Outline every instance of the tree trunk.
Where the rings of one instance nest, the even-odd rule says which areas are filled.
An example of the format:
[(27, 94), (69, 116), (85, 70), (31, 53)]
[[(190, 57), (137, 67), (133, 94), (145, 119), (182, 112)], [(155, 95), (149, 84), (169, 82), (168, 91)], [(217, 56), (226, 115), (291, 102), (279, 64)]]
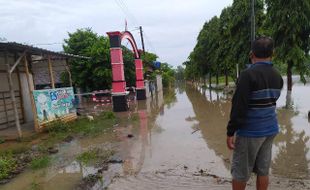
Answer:
[(212, 79), (212, 76), (210, 72), (209, 75), (209, 88), (211, 89), (212, 80), (211, 82)]
[(292, 101), (291, 94), (292, 92), (287, 90), (286, 101), (286, 109), (291, 109), (292, 107)]
[(290, 61), (288, 62), (287, 73), (287, 89), (288, 91), (292, 91), (292, 84), (293, 86), (292, 81), (292, 69), (293, 65), (292, 61)]
[(227, 67), (225, 67), (225, 85), (228, 86), (228, 78)]
[(216, 86), (220, 85), (219, 84), (219, 73), (217, 69), (216, 78)]
[(206, 87), (206, 76), (204, 76), (204, 87)]

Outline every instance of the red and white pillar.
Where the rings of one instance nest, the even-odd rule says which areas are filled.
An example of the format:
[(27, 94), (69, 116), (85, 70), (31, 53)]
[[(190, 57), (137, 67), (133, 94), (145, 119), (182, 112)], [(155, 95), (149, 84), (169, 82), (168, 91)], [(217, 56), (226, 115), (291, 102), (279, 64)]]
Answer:
[(110, 32), (106, 34), (108, 34), (110, 41), (110, 51), (112, 70), (112, 92), (113, 110), (117, 112), (122, 111), (127, 111), (129, 108), (127, 99), (128, 95), (126, 91), (126, 83), (124, 73), (124, 67), (122, 51), (121, 46), (121, 37), (122, 33), (118, 32)]
[(110, 32), (106, 34), (110, 35), (109, 36), (110, 42), (110, 51), (112, 70), (112, 79), (113, 77), (112, 84), (112, 93), (115, 94), (121, 94), (126, 92), (126, 83), (124, 75), (124, 69), (123, 56), (121, 46), (121, 35), (123, 35), (119, 32)]
[(143, 68), (143, 64), (141, 59), (135, 59), (136, 75), (136, 89), (143, 89), (145, 88), (144, 83)]
[(145, 100), (146, 98), (146, 91), (144, 83), (143, 68), (143, 64), (141, 59), (135, 59), (136, 75), (136, 96), (137, 100)]

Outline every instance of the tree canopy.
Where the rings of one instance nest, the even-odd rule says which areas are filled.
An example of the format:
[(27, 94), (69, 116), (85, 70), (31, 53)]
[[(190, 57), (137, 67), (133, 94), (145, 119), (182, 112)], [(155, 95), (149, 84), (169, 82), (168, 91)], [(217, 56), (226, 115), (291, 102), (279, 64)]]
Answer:
[(89, 27), (85, 29), (79, 29), (73, 33), (68, 33), (69, 38), (64, 40), (65, 44), (63, 46), (64, 51), (67, 53), (81, 55), (86, 56), (92, 58), (89, 60), (72, 60), (70, 63), (70, 67), (72, 74), (72, 78), (75, 85), (81, 88), (85, 91), (100, 90), (98, 89), (108, 88), (111, 86), (112, 78), (109, 49), (109, 41), (107, 37), (101, 36), (93, 32)]
[[(184, 74), (187, 80), (196, 80), (200, 78), (205, 78), (207, 74), (216, 75), (228, 75), (236, 79), (236, 65), (239, 65), (241, 70), (246, 68), (249, 61), (249, 56), (251, 41), (250, 37), (251, 31), (251, 1), (247, 0), (234, 0), (232, 5), (223, 9), (219, 17), (216, 16), (205, 22), (197, 38), (197, 43), (193, 50), (190, 54), (187, 61), (182, 64), (186, 66)], [(283, 1), (281, 0), (255, 0), (256, 36), (264, 35), (274, 37), (276, 48), (276, 53), (274, 59), (275, 64), (278, 68), (287, 69), (287, 74), (291, 76), (293, 67), (300, 74), (302, 80), (305, 75), (309, 75), (309, 66), (307, 61), (309, 56), (310, 15), (310, 0)]]
[(307, 60), (309, 59), (310, 41), (309, 34), (310, 36), (310, 0), (296, 0), (292, 1), (274, 0), (266, 0), (267, 10), (267, 18), (266, 22), (270, 29), (272, 37), (273, 37), (276, 43), (276, 59), (280, 61), (283, 64), (287, 65), (288, 86), (288, 90), (292, 90), (292, 70), (294, 67), (300, 75), (303, 82), (305, 82), (305, 75), (309, 75), (309, 71), (308, 64)]

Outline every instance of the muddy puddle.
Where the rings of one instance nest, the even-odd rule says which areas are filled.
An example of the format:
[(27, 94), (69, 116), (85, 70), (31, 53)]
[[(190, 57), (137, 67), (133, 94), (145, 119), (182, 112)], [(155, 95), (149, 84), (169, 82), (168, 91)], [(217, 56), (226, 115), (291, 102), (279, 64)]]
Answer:
[[(95, 184), (92, 189), (101, 189), (106, 188), (111, 190), (140, 189), (230, 189), (230, 163), (231, 153), (226, 147), (226, 127), (229, 117), (231, 103), (230, 102), (231, 97), (219, 92), (200, 89), (189, 85), (180, 85), (175, 90), (159, 94), (145, 101), (133, 102), (130, 112), (117, 114), (119, 118), (123, 118), (122, 122), (115, 126), (112, 132), (116, 137), (112, 139), (109, 134), (104, 135), (93, 138), (76, 139), (69, 143), (61, 144), (59, 148), (60, 152), (54, 155), (53, 166), (39, 171), (27, 171), (17, 177), (9, 183), (0, 187), (0, 189), (34, 189), (38, 184), (41, 189), (75, 189), (82, 178), (99, 171), (97, 166), (87, 166), (80, 163), (75, 159), (78, 154), (93, 147), (104, 148), (111, 148), (117, 150), (115, 158), (121, 160), (121, 163), (110, 164), (108, 170), (104, 172), (104, 177)], [(271, 173), (272, 179), (272, 189), (310, 189), (309, 180), (310, 140), (310, 124), (306, 115), (310, 109), (310, 85), (304, 85), (294, 78), (295, 83), (291, 97), (287, 97), (286, 88), (284, 88), (277, 106), (280, 126), (280, 134), (276, 137), (273, 147), (273, 153)], [(255, 184), (251, 179), (249, 188), (254, 190)], [(284, 109), (287, 104), (288, 99), (291, 109)], [(126, 119), (134, 116), (135, 119), (127, 120)]]

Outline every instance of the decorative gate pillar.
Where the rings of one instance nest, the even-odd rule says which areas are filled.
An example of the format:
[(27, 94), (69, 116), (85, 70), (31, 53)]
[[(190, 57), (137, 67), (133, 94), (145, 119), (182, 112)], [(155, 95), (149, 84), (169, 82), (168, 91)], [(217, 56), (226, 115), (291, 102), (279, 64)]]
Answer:
[(106, 34), (110, 35), (109, 36), (110, 42), (110, 51), (112, 70), (112, 95), (113, 107), (113, 111), (117, 112), (126, 111), (129, 109), (128, 103), (127, 98), (128, 100), (128, 92), (126, 92), (126, 83), (124, 75), (124, 68), (122, 51), (121, 46), (121, 33), (119, 32), (111, 32)]
[(146, 98), (146, 91), (144, 83), (143, 71), (143, 67), (142, 60), (140, 59), (135, 59), (136, 75), (136, 94), (137, 100), (145, 100)]
[(112, 89), (113, 111), (128, 111), (129, 107), (127, 102), (128, 92), (126, 92), (126, 83), (124, 75), (124, 68), (122, 50), (121, 43), (123, 39), (127, 39), (130, 43), (133, 49), (135, 59), (136, 75), (136, 96), (137, 100), (146, 100), (146, 92), (144, 84), (143, 69), (143, 64), (135, 41), (131, 33), (127, 31), (123, 32), (115, 31), (117, 32), (109, 32), (107, 33), (109, 37), (110, 41), (110, 49), (113, 79), (112, 84)]

